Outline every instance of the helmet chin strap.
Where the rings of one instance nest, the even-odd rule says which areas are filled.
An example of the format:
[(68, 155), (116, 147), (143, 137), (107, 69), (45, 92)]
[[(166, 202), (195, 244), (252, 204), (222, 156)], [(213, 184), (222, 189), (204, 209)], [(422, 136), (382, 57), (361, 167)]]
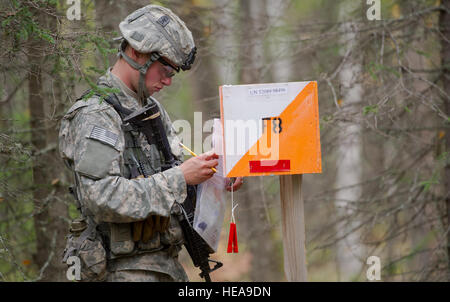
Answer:
[(145, 104), (147, 102), (145, 101), (150, 95), (150, 94), (145, 86), (145, 77), (149, 67), (156, 61), (161, 57), (156, 53), (152, 53), (149, 60), (145, 64), (141, 65), (132, 59), (125, 53), (125, 49), (127, 44), (126, 40), (123, 40), (119, 48), (118, 56), (123, 58), (131, 67), (139, 71), (140, 76), (139, 77), (139, 81), (137, 94), (141, 104)]

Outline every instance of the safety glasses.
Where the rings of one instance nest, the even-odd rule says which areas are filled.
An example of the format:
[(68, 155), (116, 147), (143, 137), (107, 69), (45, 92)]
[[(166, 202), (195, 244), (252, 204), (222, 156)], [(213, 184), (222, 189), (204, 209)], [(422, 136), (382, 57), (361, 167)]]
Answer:
[(175, 72), (178, 73), (180, 69), (179, 67), (173, 65), (166, 61), (163, 57), (159, 57), (158, 60), (163, 66), (165, 68), (166, 72), (166, 76), (171, 78), (172, 77), (175, 75)]

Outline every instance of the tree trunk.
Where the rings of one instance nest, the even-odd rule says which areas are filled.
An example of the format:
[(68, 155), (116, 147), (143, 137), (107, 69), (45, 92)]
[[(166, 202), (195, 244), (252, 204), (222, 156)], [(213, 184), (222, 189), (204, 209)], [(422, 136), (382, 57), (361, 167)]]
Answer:
[(236, 47), (239, 38), (238, 36), (240, 27), (237, 26), (238, 20), (236, 13), (239, 6), (239, 2), (232, 0), (213, 0), (216, 6), (215, 10), (216, 16), (214, 16), (216, 28), (213, 34), (214, 45), (213, 52), (215, 55), (215, 64), (218, 71), (218, 77), (221, 85), (231, 85), (238, 84), (238, 73), (239, 69), (237, 65), (239, 54), (239, 48)]
[(285, 17), (288, 11), (290, 3), (289, 1), (279, 0), (267, 1), (267, 12), (269, 24), (269, 27), (272, 31), (269, 37), (269, 43), (268, 47), (269, 51), (268, 61), (271, 72), (271, 82), (288, 82), (291, 76), (293, 64), (291, 51), (292, 47), (287, 41), (290, 41), (292, 38), (289, 34), (283, 31), (283, 30), (286, 25), (286, 19)]
[[(360, 232), (353, 230), (359, 223), (355, 209), (361, 196), (361, 190), (357, 184), (361, 181), (362, 173), (361, 146), (361, 127), (355, 119), (358, 112), (357, 103), (362, 101), (363, 89), (359, 79), (362, 69), (362, 61), (357, 48), (358, 31), (357, 24), (353, 22), (343, 22), (341, 28), (342, 33), (341, 42), (344, 52), (351, 51), (346, 61), (342, 66), (339, 76), (342, 97), (341, 118), (350, 122), (339, 122), (338, 145), (336, 186), (338, 190), (335, 196), (336, 200), (335, 204), (340, 221), (337, 225), (337, 256), (338, 278), (343, 281), (349, 281), (356, 277), (360, 272), (362, 265), (360, 258), (362, 254), (362, 249), (359, 238)], [(353, 10), (358, 7), (358, 3), (342, 2), (340, 10), (340, 19), (344, 21), (349, 19)]]
[[(250, 177), (246, 179), (244, 195), (238, 214), (242, 218), (238, 221), (242, 224), (242, 234), (249, 246), (250, 251), (252, 255), (252, 262), (250, 274), (251, 281), (277, 281), (280, 274), (280, 260), (277, 256), (276, 248), (271, 234), (273, 230), (273, 226), (267, 221), (267, 217), (265, 209), (264, 193), (263, 177)], [(246, 1), (240, 1), (241, 8), (240, 19), (241, 27), (240, 56), (240, 83), (244, 84), (257, 83), (263, 82), (264, 75), (262, 73), (264, 59), (263, 42), (263, 34), (266, 17), (265, 1), (254, 0)]]
[[(39, 269), (38, 281), (65, 281), (65, 266), (61, 262), (60, 256), (65, 246), (65, 236), (68, 228), (65, 219), (68, 215), (66, 204), (62, 201), (66, 195), (62, 188), (59, 180), (61, 176), (57, 173), (63, 173), (62, 163), (58, 160), (56, 142), (57, 136), (56, 117), (61, 109), (60, 100), (57, 92), (53, 104), (52, 111), (56, 113), (50, 120), (46, 115), (46, 99), (50, 105), (50, 86), (53, 85), (53, 79), (44, 77), (43, 70), (52, 68), (56, 61), (45, 62), (45, 59), (50, 57), (46, 53), (49, 45), (43, 39), (31, 38), (28, 45), (28, 61), (30, 68), (28, 79), (28, 103), (30, 114), (31, 144), (33, 151), (33, 165), (32, 169), (33, 183), (34, 219), (36, 246), (36, 252), (33, 257)], [(51, 32), (56, 32), (56, 20), (50, 19), (49, 15), (33, 9), (39, 24), (42, 28), (50, 28)], [(45, 9), (56, 9), (50, 7)]]
[[(50, 233), (48, 229), (48, 222), (49, 215), (45, 200), (48, 194), (46, 177), (40, 156), (34, 156), (32, 172), (34, 188), (33, 192), (34, 208), (34, 220), (36, 239), (36, 253), (34, 258), (39, 268), (42, 268), (48, 260), (52, 258), (49, 248), (51, 240), (48, 236)], [(28, 86), (29, 92), (29, 99), (28, 99), (30, 114), (30, 127), (33, 133), (31, 137), (31, 144), (35, 154), (46, 147), (45, 134), (37, 129), (42, 128), (45, 115), (42, 94), (41, 59), (35, 56), (34, 52), (37, 46), (42, 45), (42, 41), (34, 42), (30, 50), (30, 54), (28, 58), (31, 70), (30, 70)], [(43, 276), (47, 277), (47, 273)]]
[[(442, 81), (443, 89), (448, 97), (450, 94), (450, 12), (450, 0), (442, 0), (441, 5), (444, 9), (440, 11), (439, 22), (439, 27), (441, 34), (441, 55), (442, 77)], [(447, 217), (447, 230), (449, 229), (450, 225), (450, 162), (447, 154), (447, 159), (444, 171), (444, 192)], [(450, 232), (447, 231), (447, 256), (448, 261), (447, 276), (447, 281), (450, 281)], [(445, 151), (450, 153), (450, 132), (447, 127), (445, 134)], [(450, 115), (450, 101), (447, 96), (443, 101), (444, 105), (444, 111), (448, 118)]]

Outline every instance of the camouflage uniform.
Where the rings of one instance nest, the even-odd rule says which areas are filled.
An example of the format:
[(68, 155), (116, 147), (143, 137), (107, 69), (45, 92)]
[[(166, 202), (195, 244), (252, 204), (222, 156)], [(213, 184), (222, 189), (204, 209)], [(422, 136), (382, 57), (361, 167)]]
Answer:
[[(178, 218), (181, 214), (180, 204), (186, 199), (188, 189), (181, 169), (177, 167), (162, 171), (161, 166), (164, 160), (156, 147), (147, 143), (143, 134), (134, 132), (130, 126), (122, 123), (122, 117), (109, 102), (100, 102), (99, 97), (92, 97), (87, 100), (78, 100), (63, 118), (60, 131), (60, 155), (75, 174), (77, 205), (82, 214), (82, 219), (72, 224), (63, 261), (68, 263), (68, 257), (75, 256), (81, 258), (82, 276), (85, 280), (135, 281), (187, 281), (187, 277), (176, 256), (184, 240)], [(149, 96), (145, 83), (145, 77), (150, 66), (157, 61), (174, 71), (189, 70), (195, 59), (196, 49), (192, 34), (181, 19), (168, 9), (157, 5), (148, 5), (130, 14), (118, 25), (123, 36), (118, 55), (132, 68), (140, 72), (137, 93), (132, 91), (118, 78), (109, 71), (99, 79), (98, 85), (119, 89), (114, 98), (123, 108), (133, 111), (146, 104)], [(182, 153), (174, 133), (167, 113), (155, 99), (160, 111), (162, 120), (173, 154), (181, 160)], [(150, 54), (147, 62), (141, 65), (125, 53), (127, 45), (144, 54)], [(146, 178), (136, 178), (137, 165)], [(112, 272), (106, 277), (106, 270)]]
[[(142, 134), (137, 134), (137, 141), (147, 160), (144, 167), (153, 174), (147, 178), (129, 179), (129, 172), (124, 155), (127, 151), (121, 117), (112, 106), (95, 95), (87, 100), (79, 100), (72, 106), (62, 120), (59, 138), (61, 155), (67, 165), (77, 173), (81, 198), (80, 204), (86, 211), (97, 228), (108, 255), (107, 265), (109, 273), (107, 281), (187, 281), (187, 275), (176, 257), (183, 241), (182, 232), (178, 222), (179, 208), (176, 203), (182, 203), (187, 195), (185, 178), (179, 166), (161, 172), (162, 159), (155, 145), (149, 145)], [(144, 220), (151, 215), (171, 218), (168, 230), (162, 234), (156, 233), (148, 243), (130, 241), (130, 234), (131, 223)], [(121, 90), (116, 95), (122, 106), (133, 111), (141, 107), (135, 93), (109, 71), (100, 79), (98, 84)], [(166, 112), (158, 102), (166, 132), (174, 155), (181, 159), (182, 151), (178, 144), (179, 140), (174, 133), (170, 119)], [(101, 263), (102, 253), (91, 253), (91, 263)], [(112, 228), (119, 228), (119, 233), (113, 234)]]

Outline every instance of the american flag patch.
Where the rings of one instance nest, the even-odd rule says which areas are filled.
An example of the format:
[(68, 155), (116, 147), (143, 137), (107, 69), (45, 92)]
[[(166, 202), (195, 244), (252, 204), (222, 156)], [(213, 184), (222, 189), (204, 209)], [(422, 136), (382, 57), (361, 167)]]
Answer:
[(104, 143), (110, 145), (114, 147), (115, 146), (118, 139), (118, 135), (106, 129), (96, 126), (94, 126), (89, 137), (90, 138), (95, 139)]

